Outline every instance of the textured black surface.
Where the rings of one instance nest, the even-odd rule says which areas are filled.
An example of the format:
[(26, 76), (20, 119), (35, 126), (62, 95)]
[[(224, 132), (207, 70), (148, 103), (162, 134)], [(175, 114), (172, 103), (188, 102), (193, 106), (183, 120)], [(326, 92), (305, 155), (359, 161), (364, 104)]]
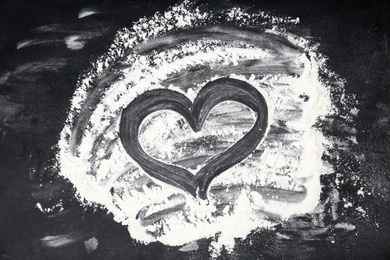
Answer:
[[(180, 252), (176, 247), (167, 247), (159, 243), (140, 245), (130, 238), (126, 228), (117, 223), (102, 210), (83, 209), (75, 199), (71, 184), (57, 177), (56, 172), (49, 168), (53, 155), (52, 146), (56, 144), (69, 108), (69, 100), (74, 90), (77, 77), (89, 67), (90, 61), (95, 59), (107, 49), (117, 29), (129, 25), (140, 17), (150, 15), (171, 5), (175, 1), (83, 1), (56, 0), (52, 1), (34, 1), (11, 0), (0, 3), (0, 203), (0, 258), (5, 259), (207, 259), (209, 240), (198, 241), (199, 250), (191, 252)], [(340, 196), (353, 202), (353, 208), (344, 208), (338, 203), (339, 221), (356, 224), (356, 231), (342, 232), (331, 227), (319, 235), (311, 234), (315, 220), (309, 217), (296, 219), (293, 226), (281, 225), (278, 230), (291, 235), (293, 240), (280, 240), (276, 231), (263, 231), (252, 233), (247, 240), (238, 241), (234, 255), (222, 254), (221, 259), (390, 259), (390, 222), (390, 171), (390, 99), (389, 6), (382, 1), (236, 1), (232, 4), (244, 4), (272, 12), (276, 15), (299, 16), (302, 23), (294, 29), (297, 34), (310, 35), (321, 44), (320, 51), (329, 57), (329, 66), (346, 81), (347, 92), (356, 94), (360, 110), (356, 123), (358, 134), (356, 152), (366, 159), (358, 166), (346, 163), (338, 168), (344, 182), (339, 190)], [(91, 33), (84, 48), (80, 50), (70, 50), (56, 40), (71, 35), (76, 31)], [(66, 234), (79, 238), (74, 243), (58, 248), (45, 247), (41, 240), (44, 236)], [(36, 208), (36, 203), (40, 202), (50, 208), (61, 199), (65, 211), (45, 214)], [(358, 172), (359, 184), (372, 191), (372, 196), (358, 197), (355, 182), (348, 173)], [(43, 44), (17, 49), (17, 43), (26, 39), (53, 39), (51, 43)], [(103, 12), (98, 15), (77, 19), (79, 9), (94, 6)], [(83, 241), (95, 236), (99, 242), (98, 249), (87, 254)], [(331, 191), (327, 188), (333, 181), (334, 176), (326, 176), (322, 181), (324, 185), (324, 196)], [(49, 31), (36, 31), (37, 27), (58, 24)], [(367, 212), (366, 218), (356, 212), (358, 206), (365, 208)], [(222, 4), (217, 1), (199, 1), (199, 3)]]

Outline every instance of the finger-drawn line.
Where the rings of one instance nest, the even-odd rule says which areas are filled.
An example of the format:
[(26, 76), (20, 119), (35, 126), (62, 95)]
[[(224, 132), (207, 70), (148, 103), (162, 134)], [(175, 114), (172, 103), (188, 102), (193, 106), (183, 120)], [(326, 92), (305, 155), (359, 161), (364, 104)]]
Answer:
[[(167, 89), (157, 89), (145, 92), (136, 98), (123, 110), (121, 118), (119, 135), (122, 143), (128, 154), (151, 176), (159, 180), (188, 192), (195, 197), (197, 196), (201, 199), (207, 199), (207, 190), (212, 180), (221, 173), (240, 162), (253, 152), (259, 143), (264, 138), (268, 122), (268, 111), (266, 101), (260, 92), (247, 82), (235, 79), (227, 78), (221, 78), (214, 81), (207, 83), (199, 92), (193, 103), (184, 95), (178, 92)], [(197, 132), (201, 130), (203, 124), (212, 108), (224, 101), (235, 101), (243, 104), (247, 106), (256, 113), (257, 118), (251, 130), (241, 139), (231, 147), (217, 156), (211, 159), (194, 175), (185, 169), (158, 161), (147, 154), (140, 145), (139, 138), (139, 131), (141, 123), (149, 114), (161, 110), (171, 110), (180, 114), (187, 120), (193, 131)]]

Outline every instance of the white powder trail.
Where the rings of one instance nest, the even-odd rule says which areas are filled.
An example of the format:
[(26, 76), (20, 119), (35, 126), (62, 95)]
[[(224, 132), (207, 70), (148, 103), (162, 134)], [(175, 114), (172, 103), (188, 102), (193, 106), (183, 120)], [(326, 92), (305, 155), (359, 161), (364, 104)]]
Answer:
[[(333, 145), (314, 124), (320, 119), (335, 112), (330, 95), (330, 87), (320, 79), (320, 72), (324, 72), (322, 56), (318, 54), (309, 41), (279, 29), (278, 24), (296, 24), (299, 19), (277, 18), (265, 13), (249, 14), (238, 8), (226, 9), (224, 26), (215, 26), (212, 13), (203, 13), (187, 1), (151, 18), (143, 18), (134, 24), (133, 28), (120, 31), (108, 53), (93, 64), (93, 69), (82, 77), (72, 100), (71, 111), (61, 135), (58, 157), (61, 175), (73, 182), (80, 199), (91, 205), (104, 207), (113, 214), (115, 220), (127, 226), (131, 237), (143, 243), (158, 241), (167, 245), (181, 246), (199, 239), (220, 236), (211, 244), (212, 257), (217, 256), (224, 245), (228, 251), (234, 249), (234, 238), (244, 238), (253, 230), (260, 228), (271, 228), (277, 223), (293, 216), (312, 212), (318, 204), (321, 192), (320, 175), (332, 172), (332, 167), (321, 159), (327, 147)], [(267, 135), (250, 156), (221, 174), (212, 181), (207, 202), (195, 198), (183, 191), (151, 177), (127, 154), (119, 138), (119, 123), (122, 110), (138, 96), (151, 89), (170, 89), (183, 93), (192, 101), (206, 83), (224, 77), (242, 80), (252, 85), (266, 98), (269, 114)], [(254, 113), (244, 105), (234, 102), (224, 102), (213, 109), (200, 132), (194, 133), (185, 120), (177, 113), (165, 110), (154, 113), (144, 120), (139, 134), (143, 149), (152, 157), (163, 162), (178, 165), (194, 173), (211, 158), (240, 140), (250, 129), (255, 119)]]

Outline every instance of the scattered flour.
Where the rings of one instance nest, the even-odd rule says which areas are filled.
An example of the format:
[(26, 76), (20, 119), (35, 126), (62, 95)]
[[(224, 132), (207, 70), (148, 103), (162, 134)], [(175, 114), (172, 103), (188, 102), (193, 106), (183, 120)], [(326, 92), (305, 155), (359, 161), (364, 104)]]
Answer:
[[(214, 24), (212, 13), (202, 12), (186, 1), (163, 13), (158, 13), (150, 18), (142, 18), (129, 29), (121, 29), (108, 52), (92, 65), (92, 69), (81, 78), (73, 99), (70, 113), (61, 135), (58, 157), (61, 175), (70, 180), (77, 190), (79, 198), (91, 205), (98, 205), (105, 208), (114, 215), (115, 220), (127, 226), (131, 237), (143, 243), (158, 241), (167, 245), (181, 246), (203, 238), (214, 237), (210, 250), (211, 256), (217, 257), (223, 247), (229, 251), (233, 250), (235, 237), (244, 239), (252, 230), (259, 228), (272, 228), (278, 221), (287, 219), (293, 216), (312, 212), (318, 204), (321, 192), (320, 175), (333, 172), (332, 167), (321, 159), (327, 147), (332, 146), (332, 141), (327, 139), (321, 131), (313, 126), (321, 118), (334, 112), (329, 87), (320, 78), (320, 72), (324, 72), (322, 57), (308, 41), (278, 28), (279, 24), (297, 24), (299, 19), (273, 17), (266, 13), (250, 14), (239, 8), (226, 10), (224, 19), (234, 25), (256, 28), (271, 37), (270, 46), (276, 36), (283, 39), (277, 48), (260, 46), (244, 39), (231, 41), (206, 36), (179, 42), (170, 48), (157, 48), (145, 53), (139, 50), (156, 39), (180, 29), (187, 29)], [(243, 80), (254, 86), (266, 99), (269, 110), (269, 126), (267, 135), (251, 156), (215, 178), (211, 184), (208, 201), (201, 201), (182, 191), (152, 178), (139, 167), (125, 151), (118, 137), (120, 112), (137, 96), (151, 89), (168, 88), (182, 93), (192, 100), (206, 83), (221, 77), (228, 77)], [(142, 147), (150, 156), (167, 163), (179, 164), (189, 158), (207, 156), (195, 168), (187, 165), (182, 166), (195, 173), (206, 159), (216, 155), (215, 151), (228, 148), (248, 132), (256, 117), (249, 108), (234, 102), (224, 102), (213, 109), (201, 132), (195, 134), (182, 117), (172, 111), (159, 111), (147, 117), (141, 127), (140, 136)], [(93, 98), (98, 81), (107, 76), (109, 72), (118, 73), (118, 77), (100, 90), (97, 104), (88, 108), (92, 110), (89, 116), (80, 142), (74, 142), (75, 131), (89, 101)], [(266, 67), (275, 66), (273, 71), (259, 69), (258, 73), (248, 73), (242, 61), (255, 61)], [(276, 62), (283, 58), (294, 71), (290, 72)], [(71, 48), (79, 48), (72, 40)], [(285, 46), (296, 46), (293, 51)], [(115, 66), (121, 63), (120, 72)]]

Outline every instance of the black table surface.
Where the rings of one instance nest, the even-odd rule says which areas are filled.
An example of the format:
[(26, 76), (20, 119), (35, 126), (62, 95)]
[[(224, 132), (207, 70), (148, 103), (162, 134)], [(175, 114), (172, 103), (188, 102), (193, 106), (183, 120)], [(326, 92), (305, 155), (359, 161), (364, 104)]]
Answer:
[[(112, 215), (103, 210), (81, 206), (75, 197), (72, 185), (50, 168), (54, 158), (53, 147), (57, 142), (69, 109), (69, 101), (75, 89), (78, 76), (88, 68), (89, 64), (107, 50), (118, 29), (130, 25), (141, 17), (151, 15), (176, 3), (175, 1), (131, 1), (109, 0), (101, 1), (51, 0), (30, 1), (22, 0), (8, 0), (0, 4), (0, 259), (208, 259), (209, 239), (198, 241), (199, 250), (189, 252), (180, 252), (178, 247), (169, 247), (160, 243), (140, 244), (130, 237), (126, 227), (115, 222)], [(360, 1), (285, 1), (281, 0), (249, 1), (234, 0), (229, 5), (246, 5), (270, 12), (275, 15), (299, 17), (301, 22), (299, 26), (300, 30), (321, 44), (320, 51), (329, 58), (329, 66), (346, 81), (346, 92), (357, 96), (359, 112), (355, 122), (358, 131), (356, 152), (366, 159), (357, 169), (360, 185), (371, 191), (371, 195), (358, 196), (349, 174), (344, 175), (345, 183), (340, 191), (340, 197), (355, 202), (351, 209), (341, 207), (339, 211), (344, 222), (354, 224), (357, 229), (345, 233), (331, 232), (333, 243), (326, 236), (312, 241), (297, 239), (281, 242), (277, 238), (274, 231), (263, 231), (253, 232), (248, 239), (237, 242), (234, 254), (222, 253), (220, 259), (390, 259), (390, 49), (390, 7), (383, 1), (372, 0)], [(75, 31), (91, 33), (85, 47), (79, 50), (68, 50), (66, 46), (54, 41)], [(45, 246), (41, 239), (49, 234), (70, 234), (78, 237), (77, 241), (65, 246), (52, 248)], [(62, 202), (64, 210), (57, 214), (45, 214), (36, 207), (38, 202), (50, 205), (58, 201)], [(42, 44), (26, 48), (17, 49), (17, 44), (27, 39), (52, 40), (51, 44)], [(41, 35), (34, 29), (44, 25), (58, 24), (62, 30)], [(100, 10), (99, 14), (81, 19), (77, 17), (79, 11), (86, 6)], [(96, 250), (88, 253), (83, 242), (94, 237), (100, 242)], [(35, 62), (55, 59), (61, 63), (49, 63), (53, 68), (49, 70), (39, 69)], [(197, 1), (217, 6), (225, 1)], [(353, 209), (359, 205), (368, 213), (363, 215)]]

